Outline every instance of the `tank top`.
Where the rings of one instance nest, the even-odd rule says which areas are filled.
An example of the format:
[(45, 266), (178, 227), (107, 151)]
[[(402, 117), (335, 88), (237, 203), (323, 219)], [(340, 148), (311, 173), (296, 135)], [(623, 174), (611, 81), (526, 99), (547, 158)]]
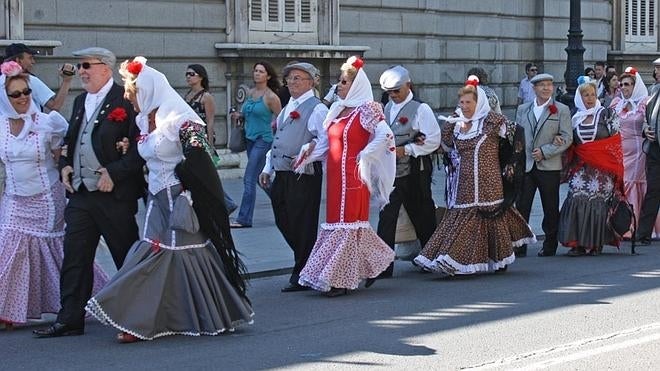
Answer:
[(273, 112), (264, 104), (263, 95), (255, 100), (250, 95), (247, 100), (243, 105), (242, 112), (245, 118), (245, 130), (246, 138), (253, 141), (260, 138), (266, 142), (272, 142), (273, 138), (271, 124)]

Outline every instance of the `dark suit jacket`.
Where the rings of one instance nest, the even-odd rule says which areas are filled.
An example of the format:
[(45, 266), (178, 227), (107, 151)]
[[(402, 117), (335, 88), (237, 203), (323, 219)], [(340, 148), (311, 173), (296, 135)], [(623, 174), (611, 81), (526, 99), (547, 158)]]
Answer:
[(646, 108), (646, 123), (654, 130), (656, 137), (656, 141), (650, 141), (646, 139), (643, 147), (646, 154), (656, 160), (660, 160), (660, 147), (658, 143), (658, 134), (660, 130), (660, 90), (656, 89), (648, 100)]
[[(138, 155), (136, 139), (139, 134), (139, 130), (135, 124), (135, 118), (136, 114), (130, 102), (123, 98), (124, 90), (121, 86), (115, 83), (111, 88), (102, 104), (99, 114), (93, 124), (92, 139), (92, 145), (96, 156), (102, 166), (106, 168), (114, 184), (113, 194), (117, 199), (126, 201), (135, 200), (143, 196), (145, 191), (145, 183), (143, 173), (144, 160)], [(76, 144), (85, 113), (85, 92), (75, 98), (72, 115), (67, 133), (64, 139), (64, 143), (67, 147), (67, 156), (62, 156), (60, 162), (60, 169), (68, 165), (73, 167), (73, 161), (76, 149)], [(120, 122), (109, 120), (107, 116), (117, 108), (123, 108), (127, 115), (126, 119)], [(116, 142), (120, 141), (125, 137), (129, 139), (130, 145), (127, 153), (123, 154), (116, 149)]]

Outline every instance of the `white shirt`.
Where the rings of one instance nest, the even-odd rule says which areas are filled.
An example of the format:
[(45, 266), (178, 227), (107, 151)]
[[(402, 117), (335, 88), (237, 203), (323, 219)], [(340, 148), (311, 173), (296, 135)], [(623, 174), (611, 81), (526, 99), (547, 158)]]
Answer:
[[(328, 112), (328, 108), (322, 103), (315, 106), (307, 123), (307, 130), (316, 137), (314, 140), (316, 144), (310, 156), (308, 161), (312, 162), (324, 160), (329, 146), (328, 142), (327, 133), (323, 126), (323, 123)], [(293, 111), (308, 99), (314, 97), (313, 88), (297, 98), (291, 97), (284, 110), (281, 111), (276, 122), (282, 121)], [(273, 171), (270, 163), (271, 159), (271, 152), (266, 153), (266, 162), (262, 172), (267, 173), (272, 175)]]
[(0, 116), (0, 158), (6, 166), (6, 192), (13, 195), (30, 196), (50, 190), (52, 185), (59, 181), (59, 172), (53, 157), (51, 150), (60, 148), (62, 140), (66, 132), (68, 125), (65, 119), (55, 111), (48, 114), (38, 113), (34, 124), (26, 122), (20, 133), (15, 136), (11, 134), (9, 121), (6, 116)]
[(538, 104), (537, 106), (537, 99), (535, 98), (533, 102), (534, 106), (533, 109), (536, 120), (538, 121), (545, 108), (549, 103), (551, 100), (551, 98), (549, 98), (546, 102), (539, 106)]
[[(411, 124), (413, 129), (424, 134), (426, 138), (423, 145), (409, 143), (404, 146), (405, 154), (415, 157), (427, 155), (437, 150), (441, 142), (441, 132), (440, 127), (431, 108), (425, 103), (421, 103), (417, 111), (415, 119)], [(403, 102), (399, 103), (393, 103), (390, 110), (390, 119), (394, 120), (402, 108), (413, 99), (413, 94), (411, 91)]]
[(45, 107), (47, 102), (53, 98), (55, 94), (51, 89), (36, 76), (30, 75), (29, 78), (29, 86), (32, 90), (32, 99), (40, 108)]
[(174, 172), (176, 165), (183, 160), (183, 152), (180, 140), (168, 140), (163, 131), (158, 128), (145, 136), (142, 140), (138, 141), (138, 151), (140, 155), (146, 162), (147, 168), (149, 169), (148, 180), (148, 188), (150, 193), (155, 195), (161, 190), (180, 183)]
[(107, 95), (114, 83), (113, 78), (110, 78), (106, 84), (96, 93), (87, 93), (85, 100), (85, 113), (87, 121), (91, 120), (92, 116), (96, 109), (103, 101)]

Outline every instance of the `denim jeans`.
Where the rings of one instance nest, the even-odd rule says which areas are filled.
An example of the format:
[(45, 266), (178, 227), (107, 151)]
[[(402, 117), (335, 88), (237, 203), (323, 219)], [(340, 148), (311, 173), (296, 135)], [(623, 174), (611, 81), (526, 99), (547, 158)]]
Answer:
[[(265, 164), (266, 154), (271, 147), (271, 142), (267, 142), (258, 137), (255, 141), (248, 139), (246, 141), (248, 159), (243, 179), (244, 189), (238, 216), (236, 222), (245, 226), (251, 226), (252, 222), (256, 196), (256, 186), (258, 182), (258, 178), (262, 171)], [(268, 194), (268, 189), (263, 190)]]

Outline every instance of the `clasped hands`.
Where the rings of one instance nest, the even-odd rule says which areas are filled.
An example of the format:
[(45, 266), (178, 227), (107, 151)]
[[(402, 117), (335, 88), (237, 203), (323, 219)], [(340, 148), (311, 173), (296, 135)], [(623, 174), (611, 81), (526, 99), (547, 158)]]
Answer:
[[(111, 192), (114, 187), (114, 183), (108, 172), (106, 168), (102, 167), (93, 171), (101, 176), (97, 182), (97, 187), (100, 192)], [(68, 165), (63, 167), (61, 171), (61, 176), (62, 182), (66, 190), (71, 193), (76, 193), (71, 183), (71, 178), (73, 174), (73, 170), (72, 166)]]

